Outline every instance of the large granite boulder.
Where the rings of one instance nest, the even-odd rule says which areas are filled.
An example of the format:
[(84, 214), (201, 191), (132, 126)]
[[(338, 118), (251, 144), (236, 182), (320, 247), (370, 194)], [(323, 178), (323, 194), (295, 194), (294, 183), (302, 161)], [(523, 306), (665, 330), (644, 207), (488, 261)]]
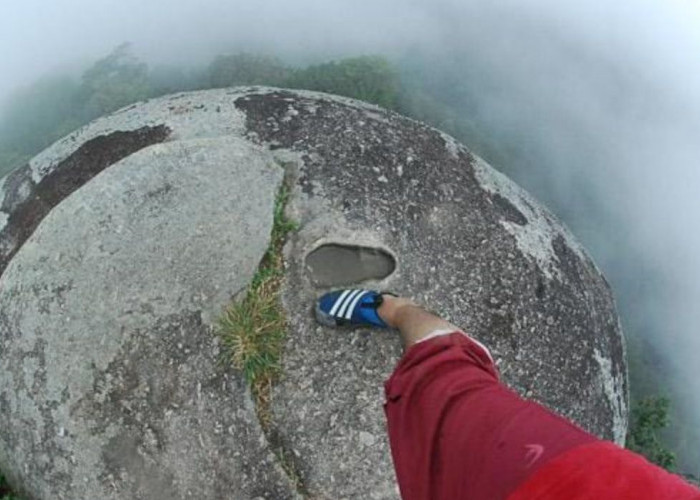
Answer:
[[(98, 120), (58, 142), (0, 182), (0, 469), (31, 498), (110, 499), (245, 498), (398, 498), (382, 413), (383, 383), (402, 353), (396, 333), (361, 329), (338, 331), (316, 325), (310, 312), (313, 299), (327, 289), (349, 283), (392, 289), (413, 297), (457, 323), (491, 347), (505, 381), (522, 394), (545, 403), (602, 437), (622, 442), (626, 430), (627, 390), (624, 344), (610, 288), (592, 261), (567, 230), (530, 196), (449, 137), (422, 124), (363, 103), (317, 93), (261, 88), (236, 88), (175, 95), (140, 103)], [(301, 224), (285, 246), (286, 278), (281, 297), (289, 318), (282, 379), (273, 389), (271, 426), (264, 431), (257, 420), (254, 403), (240, 373), (219, 363), (219, 346), (212, 327), (225, 305), (248, 285), (269, 243), (275, 195), (283, 181), (292, 189), (287, 213)], [(278, 458), (285, 454), (302, 478), (299, 491)]]

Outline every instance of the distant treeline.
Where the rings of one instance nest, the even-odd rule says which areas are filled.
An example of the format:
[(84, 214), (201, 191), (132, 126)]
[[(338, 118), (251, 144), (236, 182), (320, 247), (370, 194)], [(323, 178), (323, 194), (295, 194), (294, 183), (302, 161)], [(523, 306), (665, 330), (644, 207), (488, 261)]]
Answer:
[(129, 44), (123, 44), (85, 70), (79, 77), (61, 76), (47, 76), (15, 92), (0, 110), (0, 177), (22, 164), (58, 139), (96, 118), (138, 101), (176, 92), (219, 88), (240, 85), (264, 85), (321, 91), (363, 100), (426, 122), (447, 132), (469, 145), (471, 149), (503, 166), (511, 163), (503, 158), (504, 149), (475, 122), (471, 114), (458, 111), (451, 96), (417, 58), (393, 63), (383, 57), (365, 55), (296, 68), (275, 57), (246, 53), (219, 55), (201, 69), (173, 66), (152, 68), (133, 54)]
[(323, 91), (359, 99), (391, 109), (398, 109), (401, 90), (397, 71), (386, 59), (376, 56), (361, 56), (300, 68), (285, 65), (277, 58), (244, 53), (217, 56), (204, 70), (188, 70), (180, 68), (159, 68), (153, 69), (133, 55), (128, 44), (123, 44), (85, 70), (79, 79), (64, 76), (46, 77), (25, 88), (16, 91), (8, 101), (0, 118), (0, 176), (21, 165), (53, 142), (92, 120), (134, 102), (175, 92), (245, 85), (266, 85)]

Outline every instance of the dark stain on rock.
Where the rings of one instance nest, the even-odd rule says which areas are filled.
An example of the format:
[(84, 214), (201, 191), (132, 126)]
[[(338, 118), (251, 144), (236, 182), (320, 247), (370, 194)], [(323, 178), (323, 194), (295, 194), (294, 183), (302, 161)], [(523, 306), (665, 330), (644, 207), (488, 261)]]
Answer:
[(291, 103), (297, 100), (298, 96), (290, 92), (282, 91), (276, 91), (268, 94), (252, 95), (242, 97), (236, 100), (235, 104), (237, 108), (246, 111), (253, 111), (254, 115), (267, 116), (271, 118), (281, 119), (287, 112)]
[[(58, 401), (51, 401), (44, 405), (35, 406), (40, 416), (40, 422), (25, 422), (36, 440), (28, 440), (12, 432), (5, 432), (0, 438), (0, 446), (4, 449), (14, 450), (18, 448), (28, 450), (31, 456), (43, 456), (43, 460), (29, 461), (21, 465), (29, 474), (46, 478), (58, 485), (65, 483), (67, 475), (56, 469), (55, 465), (56, 461), (63, 460), (68, 461), (70, 457), (55, 439), (59, 432), (59, 427), (54, 418), (55, 412), (59, 405)], [(18, 356), (11, 357), (7, 366), (9, 373), (20, 374), (26, 374), (29, 367), (31, 378), (21, 375), (13, 377), (14, 387), (4, 387), (17, 393), (23, 393), (29, 399), (35, 396), (42, 397), (45, 393), (47, 382), (46, 356), (47, 346), (46, 340), (40, 339), (35, 342), (31, 351), (27, 351)], [(18, 418), (17, 414), (9, 403), (6, 394), (2, 393), (0, 397), (0, 428), (10, 429), (12, 420)], [(4, 328), (0, 317), (0, 331)]]
[(513, 350), (517, 350), (518, 346), (518, 336), (514, 330), (513, 325), (514, 327), (515, 318), (511, 312), (505, 313), (497, 313), (491, 314), (490, 321), (491, 322), (490, 329), (494, 335), (503, 340), (508, 342)]
[(557, 235), (557, 237), (552, 240), (552, 246), (557, 257), (558, 261), (558, 266), (564, 273), (571, 282), (576, 283), (579, 287), (583, 287), (582, 270), (579, 258), (569, 246), (562, 235)]
[[(168, 407), (183, 403), (176, 400), (181, 383), (179, 367), (186, 364), (191, 357), (199, 354), (202, 349), (201, 338), (208, 335), (199, 313), (193, 313), (187, 316), (163, 321), (163, 326), (158, 326), (153, 337), (157, 342), (150, 338), (148, 332), (136, 331), (124, 345), (122, 353), (111, 362), (106, 370), (94, 378), (93, 385), (93, 393), (100, 396), (101, 404), (86, 400), (82, 401), (75, 407), (73, 411), (83, 411), (88, 407), (90, 412), (99, 412), (101, 416), (96, 422), (92, 430), (97, 434), (104, 433), (109, 423), (118, 420), (126, 427), (141, 430), (146, 422), (157, 422), (162, 420), (162, 412)], [(161, 434), (159, 429), (151, 428), (150, 432), (157, 436)], [(160, 449), (162, 442), (156, 439), (155, 449)], [(161, 364), (161, 369), (154, 374), (152, 368)], [(110, 379), (118, 379), (118, 384), (111, 384)]]
[(91, 139), (79, 147), (76, 151), (61, 162), (36, 185), (31, 178), (31, 172), (28, 165), (11, 174), (5, 185), (6, 195), (1, 210), (10, 213), (6, 227), (0, 233), (0, 275), (1, 277), (10, 261), (36, 229), (41, 222), (55, 206), (108, 167), (144, 148), (165, 141), (171, 132), (164, 124), (152, 127), (145, 127), (131, 131), (118, 131)]
[(543, 280), (539, 278), (536, 285), (535, 294), (538, 299), (540, 299), (544, 298), (546, 291), (546, 287)]
[(506, 198), (497, 193), (491, 194), (491, 199), (494, 205), (507, 221), (523, 226), (528, 223), (528, 219)]
[(132, 498), (150, 498), (155, 499), (176, 498), (180, 497), (175, 484), (175, 479), (172, 473), (154, 464), (144, 456), (143, 447), (137, 435), (127, 432), (122, 432), (114, 437), (109, 441), (102, 454), (105, 465), (112, 475), (111, 479), (106, 476), (100, 478), (105, 482), (112, 481), (116, 478), (128, 477), (126, 487), (132, 492)]
[[(501, 357), (515, 368), (505, 381), (522, 388), (541, 370), (540, 359), (554, 359), (564, 376), (535, 386), (533, 396), (603, 437), (612, 437), (604, 399), (583, 405), (570, 395), (569, 376), (578, 381), (577, 367), (586, 361), (585, 341), (598, 338), (603, 351), (610, 352), (602, 344), (619, 343), (617, 328), (606, 329), (605, 322), (614, 321), (615, 313), (608, 303), (610, 292), (600, 284), (599, 274), (589, 259), (581, 259), (561, 237), (552, 242), (562, 276), (549, 279), (518, 248), (514, 237), (503, 226), (503, 220), (521, 226), (530, 223), (525, 213), (505, 197), (485, 191), (475, 177), (472, 156), (463, 148), (448, 148), (442, 133), (389, 111), (349, 105), (329, 99), (301, 96), (287, 91), (263, 91), (236, 99), (236, 107), (245, 113), (248, 138), (264, 146), (290, 149), (302, 155), (303, 165), (297, 182), (302, 193), (312, 198), (320, 192), (333, 210), (341, 210), (349, 228), (374, 228), (410, 272), (397, 277), (403, 289), (416, 291), (436, 288), (435, 283), (461, 284), (464, 297), (454, 319), (471, 321), (474, 335), (499, 348)], [(289, 429), (298, 424), (291, 415), (278, 417)], [(307, 277), (307, 263), (303, 260), (293, 268)], [(451, 300), (447, 292), (437, 292), (430, 300)], [(614, 357), (614, 365), (624, 368), (623, 356)], [(522, 206), (538, 211), (526, 198)], [(460, 258), (447, 258), (441, 253), (450, 251)], [(597, 382), (589, 378), (585, 380), (592, 388)], [(294, 443), (296, 438), (289, 434), (284, 437)]]
[(148, 200), (155, 199), (162, 199), (166, 197), (173, 189), (173, 187), (169, 182), (164, 185), (154, 190), (147, 192), (145, 196)]
[[(409, 121), (390, 111), (349, 106), (330, 99), (308, 98), (284, 90), (248, 95), (235, 100), (236, 107), (245, 112), (249, 139), (272, 148), (287, 148), (302, 153), (305, 167), (301, 172), (298, 181), (303, 194), (314, 196), (314, 180), (320, 178), (334, 178), (334, 187), (324, 193), (329, 199), (336, 200), (339, 208), (351, 193), (350, 208), (346, 202), (344, 211), (349, 219), (360, 218), (360, 205), (355, 202), (355, 195), (370, 198), (392, 198), (395, 193), (402, 193), (408, 199), (417, 199), (412, 215), (430, 225), (429, 209), (452, 200), (444, 193), (453, 186), (459, 186), (461, 191), (479, 205), (491, 204), (487, 193), (478, 187), (471, 164), (473, 159), (468, 152), (460, 150), (456, 156), (446, 148), (445, 140), (440, 133), (417, 122)], [(422, 230), (418, 225), (404, 228), (410, 232)], [(483, 210), (490, 214), (494, 210)], [(445, 185), (448, 178), (450, 186)]]

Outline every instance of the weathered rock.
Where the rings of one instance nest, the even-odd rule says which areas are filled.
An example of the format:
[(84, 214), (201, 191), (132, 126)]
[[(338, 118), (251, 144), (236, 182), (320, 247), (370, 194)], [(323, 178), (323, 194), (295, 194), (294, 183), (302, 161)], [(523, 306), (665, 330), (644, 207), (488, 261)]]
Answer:
[(275, 193), (283, 174), (260, 150), (238, 139), (183, 141), (153, 146), (125, 158), (92, 180), (53, 209), (17, 253), (0, 280), (0, 330), (2, 334), (0, 438), (3, 470), (20, 480), (29, 495), (39, 498), (140, 498), (149, 499), (249, 497), (290, 498), (293, 491), (267, 447), (245, 386), (237, 375), (225, 372), (217, 364), (218, 349), (209, 325), (233, 295), (248, 284), (268, 244)]
[(398, 259), (398, 271), (376, 286), (407, 294), (437, 310), (491, 347), (504, 379), (519, 392), (548, 404), (600, 436), (623, 441), (627, 416), (624, 350), (610, 289), (594, 264), (563, 226), (520, 188), (444, 135), (425, 126), (390, 113), (368, 110), (335, 101), (279, 93), (249, 96), (238, 105), (247, 112), (247, 126), (260, 140), (299, 152), (304, 159), (292, 208), (302, 227), (288, 248), (289, 274), (285, 299), (292, 321), (285, 359), (286, 378), (276, 391), (277, 422), (289, 445), (301, 455), (309, 489), (320, 494), (351, 498), (387, 498), (395, 494), (380, 402), (382, 383), (394, 366), (399, 353), (395, 334), (375, 331), (334, 332), (316, 325), (308, 313), (309, 297), (321, 291), (312, 286), (303, 258), (323, 240), (388, 248)]
[(267, 436), (287, 447), (312, 498), (397, 498), (382, 412), (383, 384), (401, 354), (396, 333), (364, 330), (336, 331), (317, 326), (310, 315), (312, 300), (342, 275), (326, 272), (312, 279), (306, 257), (321, 245), (339, 243), (382, 249), (396, 261), (386, 265), (376, 259), (356, 276), (390, 276), (362, 285), (385, 287), (417, 298), (491, 346), (505, 381), (525, 395), (544, 402), (600, 436), (622, 441), (626, 429), (627, 395), (624, 344), (609, 287), (587, 254), (553, 216), (515, 185), (442, 133), (379, 108), (323, 94), (251, 88), (181, 94), (141, 103), (94, 122), (48, 149), (0, 184), (0, 467), (35, 497), (48, 498), (158, 498), (154, 492), (174, 498), (286, 498), (294, 493), (275, 463), (239, 376), (215, 365), (216, 341), (207, 327), (230, 296), (247, 285), (268, 241), (274, 194), (285, 168), (292, 191), (289, 213), (302, 224), (286, 246), (287, 278), (282, 298), (290, 319), (282, 380), (273, 390), (273, 429)]

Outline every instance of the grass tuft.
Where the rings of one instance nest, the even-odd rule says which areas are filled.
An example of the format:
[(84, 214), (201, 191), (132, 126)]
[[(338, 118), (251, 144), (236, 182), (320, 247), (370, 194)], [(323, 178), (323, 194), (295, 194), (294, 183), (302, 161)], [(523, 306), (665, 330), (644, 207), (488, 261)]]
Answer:
[(289, 188), (284, 184), (275, 200), (270, 244), (242, 300), (231, 304), (219, 320), (219, 334), (222, 340), (226, 359), (242, 372), (252, 392), (259, 421), (279, 464), (302, 497), (308, 496), (291, 452), (285, 448), (272, 424), (271, 405), (272, 384), (281, 376), (281, 360), (287, 325), (287, 321), (280, 299), (280, 292), (284, 274), (283, 246), (289, 234), (298, 229), (298, 225), (284, 215), (289, 196)]
[(289, 197), (289, 189), (283, 185), (275, 200), (270, 244), (242, 300), (230, 305), (219, 320), (219, 332), (227, 359), (243, 374), (252, 391), (259, 419), (264, 429), (268, 430), (271, 422), (270, 399), (272, 385), (281, 374), (281, 358), (286, 330), (286, 318), (279, 296), (284, 273), (284, 264), (282, 250), (288, 234), (297, 229), (298, 225), (285, 216), (285, 210)]

